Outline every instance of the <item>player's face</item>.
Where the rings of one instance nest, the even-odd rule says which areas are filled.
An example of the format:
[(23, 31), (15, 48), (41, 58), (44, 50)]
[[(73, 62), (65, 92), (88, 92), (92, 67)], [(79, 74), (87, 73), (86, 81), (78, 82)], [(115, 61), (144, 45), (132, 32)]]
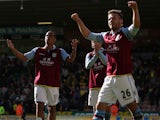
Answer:
[(115, 13), (112, 13), (108, 15), (108, 25), (111, 30), (115, 31), (119, 30), (119, 29), (123, 24), (123, 20), (119, 15)]
[(100, 49), (102, 45), (103, 44), (93, 41), (91, 43), (92, 48), (95, 49)]
[(53, 44), (51, 45), (55, 44), (56, 40), (54, 32), (50, 31), (48, 31), (45, 36), (45, 43), (48, 44)]

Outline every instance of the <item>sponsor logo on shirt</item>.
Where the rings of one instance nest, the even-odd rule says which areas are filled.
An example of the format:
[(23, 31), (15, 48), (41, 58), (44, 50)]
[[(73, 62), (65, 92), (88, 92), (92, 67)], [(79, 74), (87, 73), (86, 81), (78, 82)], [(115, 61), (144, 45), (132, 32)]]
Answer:
[(107, 48), (107, 51), (111, 53), (115, 53), (119, 51), (119, 47), (115, 45), (117, 44), (115, 42), (114, 44), (110, 44)]
[(94, 71), (98, 71), (103, 69), (105, 67), (100, 63), (102, 62), (99, 62), (95, 64), (94, 65), (93, 67)]
[(42, 58), (44, 59), (39, 61), (42, 66), (52, 66), (54, 63), (54, 61), (51, 61), (51, 58)]

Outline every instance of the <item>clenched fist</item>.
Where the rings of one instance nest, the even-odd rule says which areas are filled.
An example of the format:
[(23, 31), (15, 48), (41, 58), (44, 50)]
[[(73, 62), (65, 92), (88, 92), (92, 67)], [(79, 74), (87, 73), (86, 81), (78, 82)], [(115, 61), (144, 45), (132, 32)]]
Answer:
[(80, 18), (78, 14), (79, 13), (74, 13), (71, 15), (71, 19), (72, 19), (76, 22), (80, 20)]

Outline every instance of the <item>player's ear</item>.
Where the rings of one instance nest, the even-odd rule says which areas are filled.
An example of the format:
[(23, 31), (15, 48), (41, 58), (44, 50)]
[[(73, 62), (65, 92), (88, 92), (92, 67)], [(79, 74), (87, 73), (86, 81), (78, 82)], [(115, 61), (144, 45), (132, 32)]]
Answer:
[(121, 26), (123, 26), (123, 19), (121, 19), (120, 22)]

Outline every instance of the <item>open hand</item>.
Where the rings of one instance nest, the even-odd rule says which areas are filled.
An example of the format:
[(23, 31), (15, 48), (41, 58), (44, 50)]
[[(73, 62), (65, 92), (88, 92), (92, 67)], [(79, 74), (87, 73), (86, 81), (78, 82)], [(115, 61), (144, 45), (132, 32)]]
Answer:
[(14, 45), (11, 40), (7, 39), (7, 44), (9, 48), (13, 49), (14, 47)]

